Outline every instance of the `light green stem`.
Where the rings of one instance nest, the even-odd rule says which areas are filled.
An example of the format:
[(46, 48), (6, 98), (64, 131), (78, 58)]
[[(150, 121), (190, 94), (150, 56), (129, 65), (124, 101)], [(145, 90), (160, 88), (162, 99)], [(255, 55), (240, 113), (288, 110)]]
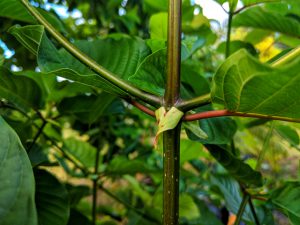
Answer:
[(271, 127), (270, 127), (265, 139), (264, 142), (263, 146), (258, 158), (256, 166), (256, 170), (260, 170), (261, 166), (262, 163), (266, 154), (272, 135), (274, 129), (275, 121), (271, 121)]
[(300, 57), (300, 46), (292, 50), (288, 53), (274, 62), (272, 64), (273, 67), (278, 67), (282, 66), (286, 64), (294, 59), (297, 59), (295, 58)]
[(36, 20), (45, 27), (45, 28), (53, 37), (56, 40), (69, 52), (76, 58), (88, 67), (92, 69), (96, 73), (112, 84), (121, 89), (125, 92), (129, 94), (131, 97), (139, 99), (153, 106), (157, 106), (160, 105), (161, 101), (159, 97), (152, 95), (141, 90), (133, 86), (121, 79), (111, 72), (107, 70), (92, 59), (86, 55), (75, 46), (71, 43), (51, 25), (33, 6), (31, 6), (28, 0), (21, 0), (22, 3)]
[(186, 112), (197, 107), (199, 107), (211, 103), (211, 96), (210, 94), (206, 94), (206, 95), (199, 96), (188, 100), (184, 100), (184, 101), (178, 103), (176, 106), (180, 111)]

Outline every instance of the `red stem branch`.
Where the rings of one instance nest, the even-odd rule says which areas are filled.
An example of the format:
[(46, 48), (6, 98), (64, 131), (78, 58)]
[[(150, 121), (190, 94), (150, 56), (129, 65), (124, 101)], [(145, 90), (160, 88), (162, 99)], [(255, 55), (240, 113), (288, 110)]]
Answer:
[[(238, 117), (255, 118), (263, 119), (276, 120), (291, 122), (295, 122), (300, 123), (300, 118), (298, 119), (294, 119), (277, 116), (270, 116), (257, 114), (251, 113), (231, 112), (227, 110), (212, 110), (214, 111), (209, 111), (197, 113), (196, 114), (186, 115), (183, 117), (183, 121), (188, 121), (186, 122), (204, 119), (219, 117), (236, 116)], [(135, 101), (130, 101), (131, 104), (147, 114), (153, 117), (155, 117), (155, 112), (147, 107)]]

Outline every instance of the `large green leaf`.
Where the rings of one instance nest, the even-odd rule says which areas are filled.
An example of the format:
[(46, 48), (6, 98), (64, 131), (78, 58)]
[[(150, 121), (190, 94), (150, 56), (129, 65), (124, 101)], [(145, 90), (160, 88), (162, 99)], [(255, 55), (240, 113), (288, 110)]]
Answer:
[[(165, 83), (167, 58), (166, 49), (161, 49), (146, 57), (142, 64), (140, 66), (136, 73), (129, 77), (130, 81), (145, 91), (158, 95), (163, 96), (164, 92)], [(182, 77), (181, 92), (182, 98), (189, 98), (198, 96), (206, 94), (210, 92), (210, 88), (207, 80), (202, 76), (193, 68), (194, 66), (187, 63), (182, 63), (181, 71)], [(200, 38), (198, 42), (202, 42)], [(193, 46), (196, 48), (198, 46)]]
[(36, 203), (38, 215), (39, 225), (66, 225), (68, 221), (70, 211), (69, 204), (69, 198), (68, 193), (66, 189), (53, 175), (48, 172), (44, 170), (37, 170), (34, 172), (36, 183)]
[(34, 178), (30, 162), (24, 149), (16, 133), (8, 126), (4, 120), (0, 117), (0, 178), (1, 182), (0, 189), (0, 225), (37, 225), (37, 214), (34, 199)]
[(213, 101), (224, 104), (226, 109), (233, 112), (253, 113), (294, 119), (300, 117), (300, 94), (298, 90), (300, 79), (299, 60), (291, 63), (283, 68), (272, 68), (267, 65), (262, 64), (256, 59), (250, 55), (244, 50), (240, 50), (227, 59), (219, 68), (213, 79), (213, 84), (212, 97)]
[(97, 96), (91, 95), (90, 96), (84, 95), (68, 98), (63, 99), (58, 106), (59, 112), (63, 114), (69, 114), (73, 115), (82, 122), (86, 123), (91, 124), (97, 121), (101, 116), (106, 115), (111, 115), (115, 113), (122, 112), (123, 107), (120, 101), (117, 102), (114, 107), (111, 107), (114, 102), (115, 102), (116, 98), (115, 96), (106, 93), (102, 93)]
[[(109, 92), (123, 96), (127, 96), (127, 94), (116, 86), (111, 84), (82, 64), (76, 59), (64, 50), (58, 51), (45, 35), (43, 26), (32, 25), (34, 26), (18, 27), (14, 27), (9, 30), (22, 44), (33, 52), (37, 52), (38, 64), (42, 72), (53, 74), (87, 85), (100, 88)], [(150, 51), (145, 42), (137, 38), (125, 38), (113, 39), (109, 38), (92, 41), (79, 41), (75, 43), (76, 46), (105, 68), (111, 71), (124, 80), (128, 80), (129, 76), (135, 74), (141, 63), (150, 52)]]
[(293, 36), (298, 37), (300, 36), (300, 22), (292, 17), (283, 15), (279, 13), (273, 11), (269, 11), (261, 7), (253, 7), (235, 16), (233, 22), (233, 26), (238, 27), (248, 27), (257, 28), (274, 31), (275, 32), (279, 32)]
[(27, 77), (14, 75), (4, 67), (0, 67), (0, 97), (5, 99), (20, 109), (24, 111), (28, 111), (33, 108), (34, 109), (38, 109), (43, 106), (42, 92), (38, 85), (35, 82), (35, 81)]
[(231, 175), (240, 182), (249, 186), (259, 187), (263, 185), (263, 179), (261, 173), (252, 169), (249, 165), (245, 163), (241, 160), (236, 157), (231, 153), (229, 151), (222, 148), (216, 145), (205, 145), (205, 146), (209, 151), (212, 156), (222, 165), (226, 168)]
[(279, 207), (283, 212), (287, 214), (291, 214), (291, 217), (300, 219), (300, 207), (299, 203), (300, 199), (300, 183), (298, 182), (288, 182), (282, 187), (272, 193), (271, 198), (272, 203)]
[[(0, 3), (0, 17), (3, 17), (23, 22), (32, 24), (36, 24), (37, 22), (30, 14), (22, 4), (20, 0), (1, 0)], [(65, 30), (62, 23), (61, 22), (57, 17), (52, 14), (41, 9), (37, 9), (47, 20), (49, 22), (57, 29), (61, 31), (65, 31)]]

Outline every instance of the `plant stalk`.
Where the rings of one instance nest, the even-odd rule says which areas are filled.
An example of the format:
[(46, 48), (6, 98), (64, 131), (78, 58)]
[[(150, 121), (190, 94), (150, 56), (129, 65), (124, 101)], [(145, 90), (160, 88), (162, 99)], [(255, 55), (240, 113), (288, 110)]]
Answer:
[[(163, 133), (163, 160), (164, 164), (163, 185), (164, 189), (163, 194), (163, 225), (179, 225), (179, 171), (180, 167), (179, 163), (180, 149), (180, 140), (181, 122), (172, 130), (170, 130)], [(168, 48), (167, 71), (166, 85), (165, 89), (164, 106), (168, 111), (171, 107), (175, 106), (179, 99), (180, 93), (180, 81), (181, 59), (181, 24), (182, 0), (169, 0), (169, 9), (168, 32)]]
[(242, 219), (243, 214), (245, 210), (247, 204), (250, 198), (250, 195), (246, 193), (245, 193), (243, 197), (242, 201), (237, 214), (236, 220), (234, 224), (235, 225), (239, 225)]
[(256, 211), (253, 203), (251, 198), (250, 197), (248, 202), (249, 202), (251, 212), (254, 218), (255, 222), (256, 225), (260, 225), (260, 224)]
[(107, 70), (85, 54), (75, 46), (71, 43), (51, 25), (35, 8), (31, 6), (28, 0), (20, 0), (34, 18), (41, 24), (45, 27), (45, 28), (52, 36), (59, 43), (71, 54), (77, 59), (96, 73), (115, 86), (121, 89), (125, 92), (129, 94), (131, 97), (139, 99), (151, 105), (156, 106), (160, 104), (161, 102), (160, 98), (145, 92), (135, 87), (121, 79), (118, 76)]
[(165, 132), (163, 136), (163, 142), (164, 142), (163, 146), (164, 150), (163, 157), (164, 168), (163, 183), (163, 225), (178, 225), (179, 217), (179, 177), (180, 163), (179, 165), (180, 159), (180, 132), (181, 128), (180, 123), (175, 129)]
[(204, 105), (210, 104), (211, 102), (211, 97), (210, 93), (205, 95), (204, 95), (193, 98), (192, 99), (184, 100), (181, 102), (177, 104), (177, 108), (182, 111), (185, 112), (187, 112), (188, 111)]
[(101, 148), (97, 149), (95, 163), (94, 171), (94, 175), (97, 176), (92, 180), (93, 182), (93, 187), (92, 204), (92, 224), (95, 225), (96, 225), (97, 217), (97, 199), (98, 181), (99, 179), (98, 174), (99, 162), (100, 156), (100, 152)]
[(231, 12), (229, 12), (228, 24), (227, 29), (226, 47), (225, 53), (225, 57), (228, 58), (230, 54), (230, 47), (231, 37), (232, 23), (233, 15), (235, 15)]

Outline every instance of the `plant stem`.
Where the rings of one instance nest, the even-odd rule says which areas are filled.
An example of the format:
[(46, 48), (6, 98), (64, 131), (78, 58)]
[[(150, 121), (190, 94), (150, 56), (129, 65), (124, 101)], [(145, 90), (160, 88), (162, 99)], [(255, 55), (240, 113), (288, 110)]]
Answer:
[(169, 17), (168, 22), (169, 20), (168, 29), (168, 51), (167, 70), (166, 87), (164, 99), (166, 108), (170, 108), (177, 102), (179, 98), (180, 88), (180, 79), (181, 57), (181, 4), (182, 0), (169, 0)]
[[(164, 189), (163, 194), (163, 225), (178, 225), (179, 221), (179, 172), (180, 140), (181, 122), (172, 130), (170, 130), (163, 133), (163, 158), (164, 166), (163, 185)], [(182, 0), (169, 0), (169, 9), (168, 32), (168, 49), (167, 72), (166, 85), (165, 89), (164, 104), (165, 108), (168, 110), (178, 102), (180, 93), (180, 81), (181, 59), (181, 22)]]
[(165, 132), (163, 136), (163, 140), (164, 144), (163, 145), (164, 151), (163, 156), (164, 168), (163, 183), (164, 187), (163, 196), (163, 225), (177, 225), (179, 218), (179, 173), (180, 165), (179, 167), (180, 157), (180, 123), (175, 129)]
[(250, 209), (255, 221), (256, 225), (260, 225), (260, 223), (256, 212), (255, 209), (254, 205), (251, 198), (249, 198), (249, 202), (248, 200), (250, 207)]
[(298, 47), (294, 49), (285, 55), (274, 62), (272, 64), (273, 67), (278, 67), (282, 66), (291, 61), (294, 59), (295, 59), (300, 56), (300, 47)]
[(228, 24), (227, 29), (227, 34), (226, 45), (225, 56), (227, 59), (230, 54), (230, 47), (231, 37), (232, 23), (233, 15), (235, 15), (231, 12), (229, 12)]
[(184, 100), (179, 103), (176, 105), (178, 109), (184, 112), (186, 112), (188, 111), (207, 104), (211, 103), (211, 96), (210, 94), (206, 94), (206, 95), (199, 96), (188, 100)]
[(43, 120), (43, 122), (41, 126), (38, 130), (38, 131), (33, 140), (28, 148), (27, 152), (29, 152), (33, 147), (40, 136), (43, 132), (44, 129), (47, 124), (47, 121), (45, 120)]
[(92, 180), (93, 182), (93, 187), (92, 204), (92, 224), (95, 225), (96, 225), (97, 217), (97, 198), (98, 182), (99, 178), (98, 175), (99, 165), (100, 153), (101, 149), (100, 146), (97, 150), (96, 155), (94, 171), (94, 176), (97, 176)]
[(247, 204), (250, 198), (249, 194), (245, 193), (244, 195), (238, 211), (235, 223), (234, 225), (239, 225), (242, 219), (243, 214), (245, 210)]
[(212, 110), (214, 111), (210, 111), (202, 112), (190, 115), (186, 115), (183, 119), (185, 121), (192, 121), (210, 118), (228, 116), (234, 116), (250, 118), (255, 118), (273, 120), (277, 120), (291, 122), (295, 122), (300, 123), (300, 119), (296, 119), (288, 118), (277, 116), (272, 116), (264, 115), (253, 113), (232, 112), (231, 112), (227, 110)]
[(142, 100), (147, 103), (151, 105), (156, 106), (160, 104), (161, 102), (160, 98), (145, 92), (133, 86), (121, 79), (111, 72), (107, 70), (85, 54), (81, 51), (75, 46), (71, 43), (52, 26), (35, 8), (31, 6), (28, 0), (21, 0), (22, 3), (36, 20), (45, 27), (45, 28), (53, 37), (59, 43), (71, 54), (81, 62), (98, 74), (106, 80), (115, 86), (121, 89), (128, 94), (133, 97)]
[(257, 161), (256, 168), (254, 169), (259, 170), (260, 170), (262, 162), (263, 162), (265, 155), (267, 151), (268, 145), (269, 147), (270, 139), (271, 139), (274, 128), (275, 121), (271, 121), (271, 126), (268, 132), (264, 141), (264, 143), (262, 149), (260, 153)]

